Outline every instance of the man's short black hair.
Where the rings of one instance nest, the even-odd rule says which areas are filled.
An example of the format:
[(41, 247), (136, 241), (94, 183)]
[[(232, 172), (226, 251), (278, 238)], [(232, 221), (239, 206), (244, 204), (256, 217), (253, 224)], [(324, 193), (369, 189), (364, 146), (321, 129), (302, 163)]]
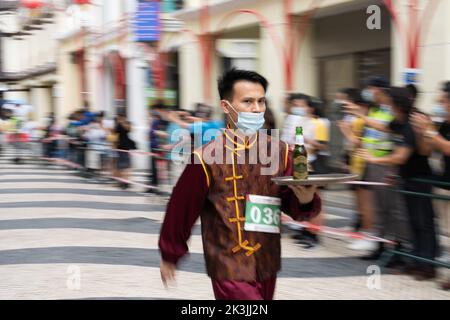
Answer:
[(407, 115), (411, 113), (413, 109), (413, 103), (411, 99), (410, 93), (407, 88), (397, 87), (391, 87), (389, 91), (388, 92), (389, 96), (392, 98), (392, 102), (394, 106), (399, 108), (402, 112), (402, 113), (407, 114)]
[(366, 86), (370, 86), (384, 89), (390, 87), (390, 85), (389, 81), (385, 76), (381, 75), (375, 75), (367, 78), (365, 82)]
[(239, 81), (247, 81), (261, 84), (266, 92), (268, 85), (268, 81), (261, 75), (253, 71), (241, 70), (233, 68), (232, 70), (226, 71), (218, 81), (218, 88), (221, 101), (222, 100), (232, 100), (233, 96), (233, 92), (235, 83)]
[(417, 97), (419, 93), (419, 90), (417, 86), (413, 84), (408, 84), (407, 86), (406, 84), (406, 89), (408, 90), (410, 94), (412, 99), (415, 100)]
[(101, 111), (97, 113), (96, 112), (95, 117), (101, 118), (104, 118), (105, 116), (105, 112), (103, 111)]
[(314, 115), (320, 118), (324, 116), (324, 102), (321, 100), (317, 98), (313, 97), (311, 97), (309, 106), (314, 109), (313, 114)]
[(311, 96), (308, 95), (303, 93), (297, 93), (292, 95), (292, 101), (295, 100), (304, 100), (309, 107), (313, 107), (313, 104)]
[(442, 89), (442, 91), (446, 93), (447, 95), (447, 99), (450, 100), (450, 81), (448, 81), (444, 83)]
[(355, 101), (361, 101), (361, 92), (359, 89), (353, 88), (344, 88), (340, 90), (339, 89), (339, 93), (345, 94), (347, 96), (348, 100), (354, 103), (358, 103)]

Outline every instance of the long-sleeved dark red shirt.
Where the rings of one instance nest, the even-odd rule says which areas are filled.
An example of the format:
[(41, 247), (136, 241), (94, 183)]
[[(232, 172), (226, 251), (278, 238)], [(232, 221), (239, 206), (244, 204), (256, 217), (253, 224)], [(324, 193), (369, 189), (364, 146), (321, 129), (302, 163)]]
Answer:
[[(207, 177), (201, 164), (196, 164), (191, 158), (191, 162), (186, 167), (173, 190), (173, 192), (167, 207), (165, 217), (160, 234), (159, 247), (161, 254), (163, 260), (176, 264), (180, 258), (184, 256), (188, 250), (187, 242), (191, 234), (192, 227), (199, 216), (205, 204), (209, 190), (207, 182)], [(281, 210), (296, 220), (305, 220), (318, 214), (321, 209), (321, 201), (317, 194), (315, 196), (312, 202), (307, 204), (300, 204), (293, 191), (287, 187), (283, 187), (280, 193), (281, 203)], [(288, 164), (285, 173), (286, 176), (292, 176), (292, 153), (289, 152)]]

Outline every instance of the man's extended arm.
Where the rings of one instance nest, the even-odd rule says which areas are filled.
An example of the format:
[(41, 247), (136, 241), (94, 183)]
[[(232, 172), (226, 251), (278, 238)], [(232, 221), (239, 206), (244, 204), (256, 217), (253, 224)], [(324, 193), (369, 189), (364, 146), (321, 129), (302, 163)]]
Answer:
[(204, 205), (208, 191), (208, 184), (206, 174), (201, 164), (194, 164), (192, 156), (191, 164), (188, 164), (173, 190), (172, 195), (168, 204), (160, 235), (159, 243), (159, 247), (161, 254), (163, 260), (171, 263), (176, 264), (181, 257), (185, 255), (188, 250), (187, 241), (191, 234), (191, 230), (201, 211)]

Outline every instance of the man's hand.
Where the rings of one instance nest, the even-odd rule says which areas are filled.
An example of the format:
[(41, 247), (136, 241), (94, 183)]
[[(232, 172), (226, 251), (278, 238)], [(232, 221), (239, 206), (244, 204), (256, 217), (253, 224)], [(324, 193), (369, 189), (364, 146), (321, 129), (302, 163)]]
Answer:
[(189, 116), (190, 114), (189, 112), (185, 111), (173, 111), (179, 116), (177, 117)]
[(359, 148), (361, 149), (357, 149), (354, 154), (355, 157), (361, 158), (367, 162), (372, 163), (375, 157), (367, 150), (363, 149)]
[(343, 107), (345, 113), (359, 117), (364, 117), (364, 113), (363, 112), (358, 105), (355, 104), (350, 102), (346, 102), (345, 106)]
[(416, 133), (420, 134), (424, 134), (427, 130), (432, 128), (433, 124), (430, 118), (427, 116), (423, 114), (417, 113), (415, 113), (410, 116), (410, 120), (413, 128)]
[(166, 289), (167, 287), (168, 289), (168, 283), (173, 282), (175, 282), (175, 279), (176, 265), (172, 263), (162, 260), (161, 259), (160, 268), (160, 272), (162, 281)]
[(314, 198), (314, 194), (316, 193), (317, 187), (318, 186), (294, 186), (290, 185), (289, 187), (291, 188), (301, 204), (307, 204), (311, 202)]
[(338, 128), (342, 130), (343, 131), (351, 131), (351, 123), (350, 123), (347, 121), (346, 121), (341, 120), (337, 121), (337, 124)]

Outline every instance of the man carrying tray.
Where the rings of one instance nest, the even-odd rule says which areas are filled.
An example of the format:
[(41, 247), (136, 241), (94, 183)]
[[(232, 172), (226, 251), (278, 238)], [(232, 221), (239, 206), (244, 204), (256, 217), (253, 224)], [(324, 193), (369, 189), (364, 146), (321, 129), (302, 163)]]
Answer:
[[(211, 280), (216, 299), (269, 300), (273, 298), (277, 273), (281, 268), (280, 227), (280, 215), (282, 211), (296, 219), (301, 220), (315, 216), (321, 211), (321, 201), (314, 186), (279, 186), (273, 182), (272, 178), (292, 175), (291, 158), (287, 145), (275, 137), (270, 138), (264, 130), (258, 131), (264, 125), (265, 95), (268, 83), (265, 78), (254, 72), (233, 69), (223, 75), (219, 82), (219, 91), (222, 109), (227, 116), (227, 129), (223, 130), (216, 139), (196, 150), (175, 187), (168, 205), (160, 236), (159, 243), (162, 259), (160, 269), (163, 283), (174, 280), (177, 263), (188, 251), (187, 243), (192, 227), (199, 216), (201, 220), (202, 236), (207, 272)], [(265, 157), (270, 153), (270, 163)]]

